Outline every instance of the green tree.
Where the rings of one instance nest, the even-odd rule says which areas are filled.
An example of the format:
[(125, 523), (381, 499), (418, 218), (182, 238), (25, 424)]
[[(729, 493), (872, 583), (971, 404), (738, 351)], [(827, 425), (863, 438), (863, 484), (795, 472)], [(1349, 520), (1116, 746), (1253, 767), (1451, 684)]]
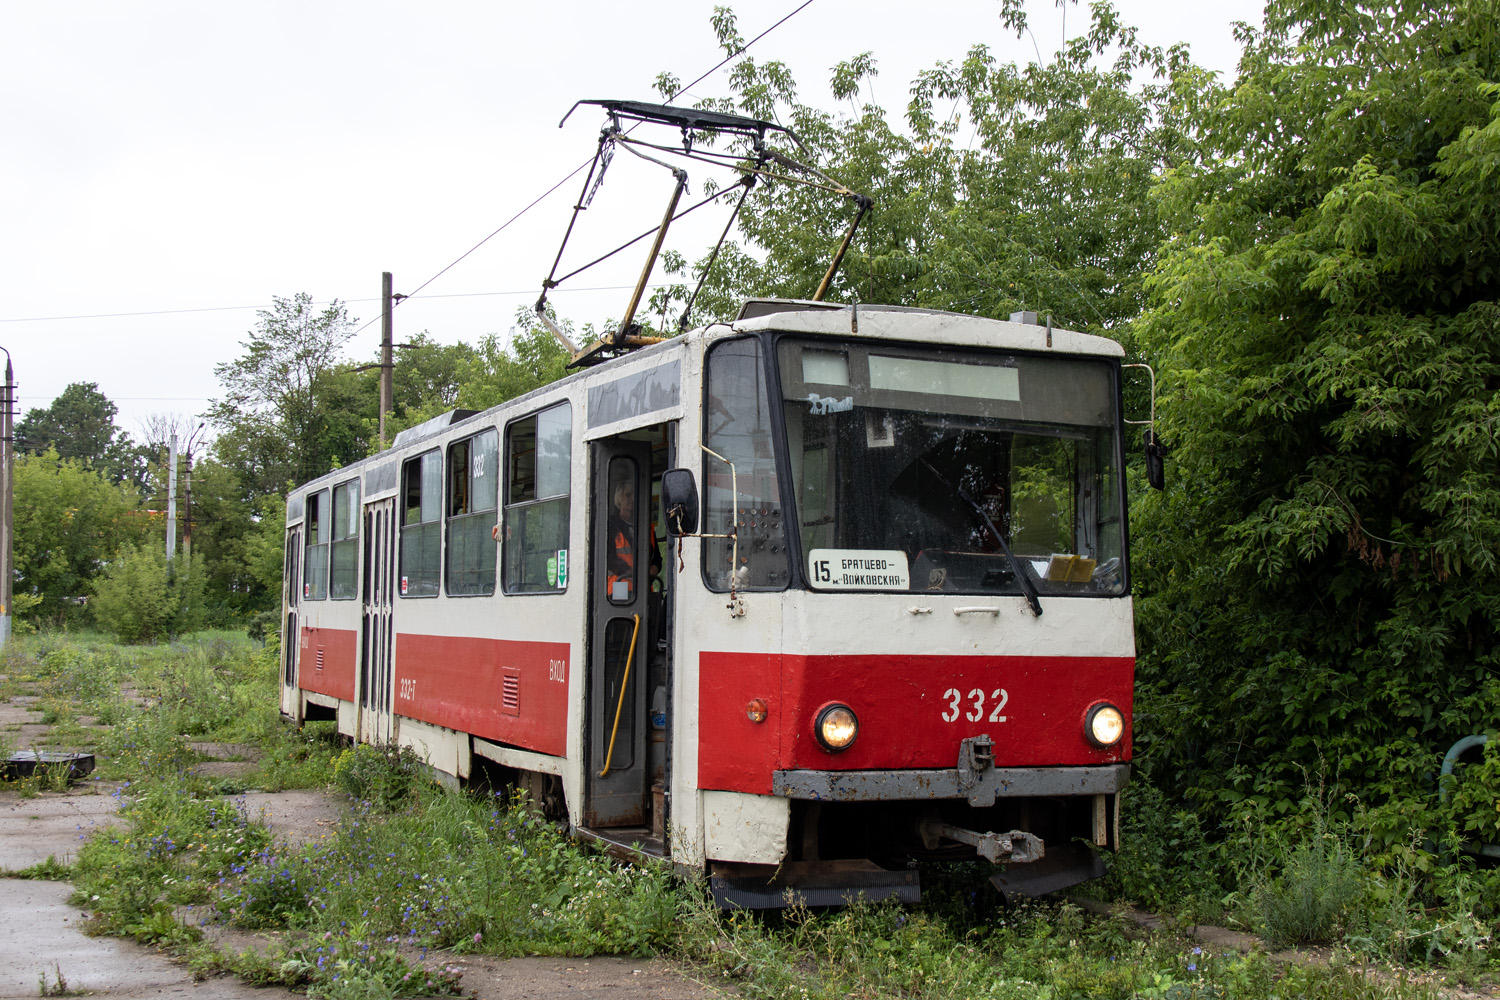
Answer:
[(215, 454), (237, 474), (252, 497), (282, 492), (288, 482), (301, 483), (365, 454), (359, 414), (350, 412), (350, 397), (358, 391), (340, 378), (345, 366), (339, 359), (344, 346), (352, 336), (354, 322), (337, 299), (319, 311), (305, 292), (288, 299), (275, 296), (273, 308), (261, 311), (240, 358), (215, 366), (215, 373), (225, 388), (225, 396), (210, 403), (208, 417), (220, 431)]
[(79, 460), (108, 474), (113, 481), (142, 484), (145, 477), (145, 456), (126, 433), (118, 429), (114, 422), (118, 407), (98, 390), (97, 383), (71, 383), (47, 408), (32, 408), (15, 427), (16, 452), (39, 454), (53, 448), (61, 458)]
[(92, 608), (96, 622), (126, 643), (143, 644), (190, 632), (202, 625), (205, 576), (202, 558), (179, 555), (168, 561), (163, 547), (153, 545), (139, 546), (126, 544), (109, 564), (96, 582)]
[[(465, 343), (440, 344), (425, 330), (408, 339), (395, 354), (392, 374), (393, 408), (388, 433), (408, 427), (458, 406), (458, 397), (465, 380), (470, 377), (477, 355), (475, 348)], [(373, 450), (377, 444), (380, 372), (378, 354), (369, 364), (348, 369), (343, 377), (348, 381), (351, 393), (358, 395), (362, 433), (369, 449)]]
[(278, 608), (283, 580), (286, 514), (284, 497), (267, 497), (259, 507), (252, 529), (243, 537), (243, 560), (246, 574), (254, 581), (262, 597), (253, 605), (261, 609)]
[[(538, 321), (532, 311), (522, 308), (516, 312), (516, 332), (507, 342), (494, 333), (483, 336), (477, 346), (459, 345), (444, 348), (424, 343), (425, 352), (412, 357), (414, 371), (406, 377), (407, 390), (396, 392), (397, 412), (393, 425), (396, 431), (419, 424), (454, 408), (485, 410), (549, 384), (566, 375), (567, 353)], [(407, 358), (405, 351), (397, 360), (396, 387), (401, 391)]]
[[(1144, 45), (1107, 2), (1092, 5), (1089, 29), (1051, 57), (1024, 67), (998, 63), (985, 46), (975, 46), (959, 64), (944, 63), (921, 74), (912, 85), (904, 132), (891, 124), (882, 108), (858, 102), (864, 81), (878, 70), (869, 52), (835, 65), (830, 82), (836, 113), (801, 103), (785, 65), (740, 57), (730, 75), (739, 97), (704, 103), (718, 110), (785, 122), (803, 139), (806, 157), (874, 201), (828, 298), (921, 306), (1003, 317), (1020, 308), (1041, 310), (1074, 329), (1118, 331), (1141, 310), (1145, 277), (1165, 232), (1148, 193), (1161, 170), (1199, 159), (1203, 113), (1222, 93), (1210, 74), (1192, 64), (1184, 46), (1166, 50)], [(849, 202), (803, 185), (773, 183), (756, 188), (741, 214), (740, 232), (757, 253), (730, 246), (710, 277), (701, 315), (724, 318), (748, 295), (810, 297), (854, 211)], [(734, 56), (743, 48), (731, 11), (719, 8), (713, 22), (725, 52)], [(1019, 0), (1004, 0), (999, 11), (1003, 27), (1021, 37), (1027, 28)], [(663, 73), (657, 85), (664, 95), (677, 89), (677, 78)]]
[(52, 448), (41, 454), (18, 455), (15, 463), (14, 496), (16, 591), (42, 599), (36, 613), (54, 618), (88, 594), (91, 582), (121, 545), (154, 536), (160, 522), (140, 509), (138, 495), (130, 486), (111, 482), (106, 476), (77, 459), (64, 459)]
[(485, 409), (533, 391), (566, 376), (568, 355), (558, 342), (537, 320), (533, 313), (524, 309), (517, 312), (515, 333), (506, 343), (492, 333), (481, 339), (467, 368), (457, 396), (457, 405), (471, 409)]
[(1263, 32), (1243, 31), (1246, 48), (1234, 94), (1211, 111), (1212, 156), (1169, 170), (1156, 193), (1172, 233), (1150, 286), (1152, 305), (1137, 330), (1167, 389), (1158, 413), (1172, 456), (1170, 492), (1137, 512), (1134, 530), (1141, 590), (1141, 708), (1154, 719), (1143, 748), (1161, 776), (1208, 798), (1286, 803), (1324, 760), (1343, 784), (1373, 796), (1416, 794), (1421, 774), (1456, 737), (1493, 728), (1500, 683), (1500, 130), (1500, 26), (1492, 0), (1367, 4), (1344, 0), (1271, 0)]
[[(218, 627), (263, 606), (269, 596), (249, 566), (247, 546), (257, 529), (256, 502), (246, 498), (239, 480), (232, 469), (211, 457), (194, 463), (191, 484), (192, 514), (191, 553), (202, 560), (205, 592), (203, 605), (207, 624)], [(180, 513), (185, 519), (187, 511), (180, 499)]]

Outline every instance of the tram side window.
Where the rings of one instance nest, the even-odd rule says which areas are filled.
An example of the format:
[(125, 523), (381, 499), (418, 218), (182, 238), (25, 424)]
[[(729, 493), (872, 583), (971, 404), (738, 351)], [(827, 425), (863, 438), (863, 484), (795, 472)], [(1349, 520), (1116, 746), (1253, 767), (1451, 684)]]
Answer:
[(497, 433), (490, 430), (451, 445), (448, 454), (449, 481), (447, 523), (446, 587), (449, 595), (489, 595), (494, 593), (496, 576), (496, 551), (491, 535), (497, 498)]
[(505, 593), (555, 593), (566, 589), (569, 573), (569, 538), (571, 455), (571, 406), (565, 403), (510, 423), (506, 433), (507, 476), (504, 511), (502, 556)]
[(356, 478), (333, 489), (333, 501), (330, 552), (330, 597), (336, 600), (349, 600), (357, 597), (358, 542), (360, 483)]
[(328, 507), (329, 495), (327, 489), (307, 496), (305, 522), (306, 553), (304, 563), (304, 579), (303, 595), (306, 600), (324, 600), (327, 596), (330, 528)]
[(442, 462), (441, 453), (435, 450), (402, 463), (402, 514), (400, 544), (400, 594), (404, 597), (438, 596), (440, 584)]
[(733, 523), (738, 535), (738, 566), (730, 567), (736, 556), (735, 547), (727, 538), (704, 538), (703, 574), (707, 585), (718, 592), (731, 590), (731, 571), (736, 575), (735, 588), (742, 590), (782, 590), (789, 584), (787, 547), (770, 417), (765, 368), (759, 340), (748, 338), (720, 343), (710, 352), (708, 360), (705, 445), (734, 464), (733, 480), (728, 465), (711, 456), (704, 455), (705, 534), (726, 534)]

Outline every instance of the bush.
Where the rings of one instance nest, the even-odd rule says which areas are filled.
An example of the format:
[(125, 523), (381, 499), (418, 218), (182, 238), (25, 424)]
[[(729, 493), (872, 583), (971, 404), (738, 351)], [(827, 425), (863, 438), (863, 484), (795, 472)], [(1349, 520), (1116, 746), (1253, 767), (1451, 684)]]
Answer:
[(201, 558), (175, 557), (169, 561), (163, 551), (153, 546), (126, 545), (96, 583), (92, 606), (95, 619), (101, 626), (117, 635), (122, 642), (134, 644), (151, 643), (165, 637), (192, 631), (198, 627), (202, 619), (205, 572)]
[(260, 643), (263, 647), (269, 638), (276, 636), (279, 630), (281, 622), (279, 611), (260, 611), (251, 617), (246, 628), (246, 634), (251, 640)]
[(12, 629), (15, 635), (23, 635), (35, 633), (37, 629), (35, 622), (28, 618), (28, 613), (33, 612), (43, 602), (41, 596), (24, 592), (13, 592), (12, 597)]
[(357, 744), (342, 752), (335, 765), (334, 778), (336, 783), (357, 800), (388, 812), (398, 809), (405, 803), (417, 786), (420, 762), (411, 748), (387, 744), (383, 745)]

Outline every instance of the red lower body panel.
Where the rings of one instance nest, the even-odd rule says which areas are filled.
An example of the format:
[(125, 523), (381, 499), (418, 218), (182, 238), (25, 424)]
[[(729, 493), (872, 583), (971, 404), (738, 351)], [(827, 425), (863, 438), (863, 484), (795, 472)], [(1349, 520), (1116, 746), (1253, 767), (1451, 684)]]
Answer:
[(398, 633), (395, 644), (395, 711), (399, 715), (472, 734), (492, 741), (557, 756), (567, 753), (567, 698), (570, 648), (567, 643), (530, 642)]
[(301, 629), (298, 659), (298, 685), (300, 689), (349, 701), (354, 701), (357, 648), (357, 632), (353, 630), (305, 627)]
[[(770, 794), (773, 770), (851, 770), (955, 768), (962, 739), (987, 733), (993, 740), (996, 767), (1109, 764), (1131, 760), (1130, 726), (1134, 657), (1085, 657), (854, 655), (807, 656), (703, 652), (700, 659), (699, 784), (700, 788)], [(840, 753), (824, 751), (814, 735), (814, 720), (822, 707), (835, 702), (851, 707), (860, 722), (856, 742)], [(1125, 716), (1126, 736), (1115, 748), (1098, 749), (1084, 737), (1084, 723), (1089, 708), (1102, 700), (1117, 706)], [(757, 724), (747, 717), (747, 704), (757, 698), (767, 703), (767, 720)]]

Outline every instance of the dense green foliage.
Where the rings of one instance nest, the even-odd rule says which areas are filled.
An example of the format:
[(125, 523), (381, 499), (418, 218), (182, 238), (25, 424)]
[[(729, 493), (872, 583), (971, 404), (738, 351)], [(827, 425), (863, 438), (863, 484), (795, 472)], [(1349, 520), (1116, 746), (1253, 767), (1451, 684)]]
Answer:
[(18, 454), (14, 468), (15, 592), (38, 598), (34, 614), (54, 619), (75, 608), (88, 595), (91, 582), (122, 544), (143, 538), (158, 522), (140, 510), (138, 493), (129, 485), (114, 483), (79, 459), (65, 459), (50, 449), (41, 454)]
[(353, 334), (355, 322), (337, 300), (318, 312), (310, 295), (301, 292), (290, 299), (275, 296), (273, 308), (257, 312), (258, 320), (239, 358), (217, 365), (214, 372), (226, 389), (226, 396), (210, 405), (209, 415), (222, 434), (215, 448), (223, 461), (232, 466), (254, 496), (281, 492), (287, 482), (303, 482), (327, 471), (335, 460), (358, 453), (350, 449), (355, 414), (349, 412), (336, 378), (341, 350)]
[[(339, 302), (316, 312), (311, 296), (301, 292), (291, 299), (277, 299), (274, 309), (262, 311), (240, 357), (215, 368), (227, 394), (212, 404), (208, 415), (220, 433), (213, 443), (213, 463), (229, 473), (217, 495), (252, 509), (284, 494), (288, 488), (365, 457), (379, 447), (379, 365), (355, 363), (342, 355), (355, 323)], [(522, 313), (522, 332), (507, 344), (491, 333), (475, 344), (442, 345), (423, 332), (410, 337), (398, 352), (393, 373), (393, 412), (388, 415), (387, 436), (456, 407), (478, 409), (491, 407), (561, 377), (566, 359), (560, 347), (535, 322), (535, 317)], [(249, 522), (227, 542), (230, 547), (244, 546)]]
[(1493, 2), (1439, 4), (1271, 3), (1264, 32), (1247, 32), (1242, 74), (1232, 95), (1210, 111), (1211, 155), (1167, 172), (1154, 195), (1173, 231), (1151, 283), (1151, 306), (1137, 326), (1137, 340), (1164, 380), (1160, 430), (1172, 448), (1171, 491), (1136, 508), (1141, 650), (1139, 741), (1157, 779), (1189, 792), (1199, 804), (1247, 801), (1285, 811), (1319, 771), (1372, 807), (1392, 806), (1370, 820), (1384, 848), (1404, 842), (1435, 797), (1431, 776), (1443, 751), (1459, 737), (1493, 728), (1500, 695), (1500, 200), (1500, 37)]
[[(168, 493), (167, 440), (177, 434), (178, 549), (201, 559), (202, 600), (193, 602), (195, 623), (245, 627), (256, 613), (276, 606), (281, 592), (285, 493), (289, 487), (365, 457), (377, 448), (379, 372), (342, 356), (354, 322), (337, 302), (319, 311), (304, 293), (262, 312), (240, 358), (217, 367), (227, 393), (207, 414), (218, 433), (205, 452), (190, 420), (157, 414), (146, 420), (146, 445), (137, 446), (113, 424), (116, 407), (91, 384), (73, 384), (46, 409), (33, 409), (17, 427), (21, 444), (16, 489), (17, 612), (38, 620), (88, 619), (84, 603), (107, 565), (140, 597), (142, 553), (120, 563), (120, 547), (163, 538)], [(562, 377), (566, 357), (554, 340), (527, 313), (519, 320), (521, 332), (507, 342), (491, 334), (475, 345), (441, 345), (423, 332), (410, 337), (397, 359), (389, 434), (456, 407), (486, 409)], [(183, 630), (184, 621), (143, 608), (132, 610), (117, 579), (104, 582), (101, 625), (139, 642)]]

